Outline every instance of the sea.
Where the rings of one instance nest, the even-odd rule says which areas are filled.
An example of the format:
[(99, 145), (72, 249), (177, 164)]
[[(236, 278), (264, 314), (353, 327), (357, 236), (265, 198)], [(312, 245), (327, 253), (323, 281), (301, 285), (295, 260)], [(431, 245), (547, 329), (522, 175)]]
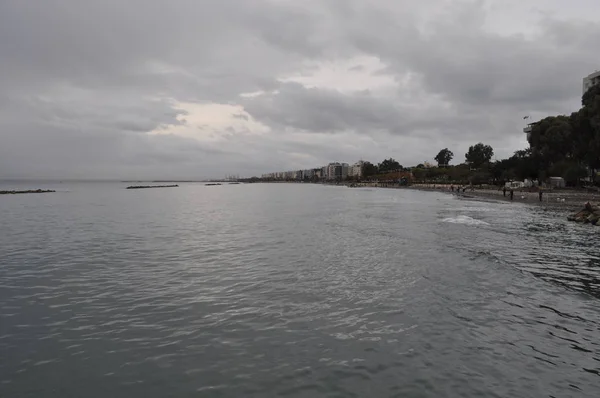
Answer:
[(201, 183), (180, 183), (177, 188), (126, 190), (127, 182), (0, 182), (0, 189), (55, 189), (57, 193), (0, 195), (0, 397), (427, 397), (600, 397), (600, 227), (570, 223), (562, 212), (520, 203), (464, 200), (449, 194), (402, 189), (353, 188), (307, 184), (227, 184), (209, 187)]

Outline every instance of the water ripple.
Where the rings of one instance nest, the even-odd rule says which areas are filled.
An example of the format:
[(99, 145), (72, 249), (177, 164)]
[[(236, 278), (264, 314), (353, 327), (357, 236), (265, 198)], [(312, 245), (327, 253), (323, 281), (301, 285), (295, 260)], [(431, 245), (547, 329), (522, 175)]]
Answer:
[(342, 188), (293, 185), (244, 185), (212, 190), (199, 185), (183, 184), (178, 191), (138, 192), (91, 184), (72, 187), (69, 194), (54, 200), (51, 196), (0, 201), (2, 224), (0, 273), (0, 396), (271, 396), (390, 396), (459, 397), (556, 396), (596, 397), (600, 386), (599, 258), (589, 228), (566, 224), (560, 215), (518, 205), (464, 202), (440, 194), (394, 190), (350, 190)]

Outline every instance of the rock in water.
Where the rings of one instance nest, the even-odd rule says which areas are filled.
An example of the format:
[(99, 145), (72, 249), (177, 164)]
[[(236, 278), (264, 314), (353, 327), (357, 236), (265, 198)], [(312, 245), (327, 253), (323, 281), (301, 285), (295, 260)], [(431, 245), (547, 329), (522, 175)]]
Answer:
[(572, 221), (585, 223), (589, 223), (593, 225), (598, 225), (600, 220), (600, 207), (593, 205), (589, 202), (587, 202), (582, 210), (567, 217), (567, 221)]

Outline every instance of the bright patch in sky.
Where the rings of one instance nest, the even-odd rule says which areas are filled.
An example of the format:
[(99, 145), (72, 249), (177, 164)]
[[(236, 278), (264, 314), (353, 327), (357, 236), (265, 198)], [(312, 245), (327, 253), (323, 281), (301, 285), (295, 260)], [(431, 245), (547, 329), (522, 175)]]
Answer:
[(270, 128), (254, 120), (251, 115), (246, 112), (243, 107), (239, 105), (219, 104), (211, 103), (205, 104), (178, 102), (174, 104), (174, 109), (185, 112), (177, 116), (177, 120), (182, 124), (173, 124), (164, 126), (149, 133), (152, 134), (171, 134), (206, 142), (216, 142), (221, 141), (236, 135), (261, 135), (269, 132)]
[(298, 82), (309, 88), (322, 88), (336, 90), (346, 93), (356, 91), (368, 90), (374, 92), (379, 92), (384, 93), (393, 91), (397, 88), (397, 84), (393, 76), (379, 73), (387, 67), (378, 58), (367, 56), (361, 56), (348, 59), (339, 59), (335, 61), (323, 62), (307, 62), (303, 69), (307, 71), (301, 74), (278, 78), (282, 82)]

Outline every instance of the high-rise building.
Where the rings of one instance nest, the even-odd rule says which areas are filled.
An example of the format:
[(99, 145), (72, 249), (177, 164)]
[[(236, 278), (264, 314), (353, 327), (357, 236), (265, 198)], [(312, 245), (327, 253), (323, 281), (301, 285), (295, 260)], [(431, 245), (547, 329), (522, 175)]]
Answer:
[(583, 78), (583, 93), (581, 94), (584, 94), (592, 87), (600, 84), (600, 71), (597, 71)]
[(327, 179), (330, 180), (334, 180), (336, 177), (336, 166), (340, 166), (339, 163), (329, 163), (327, 167)]
[(342, 163), (341, 166), (341, 178), (342, 180), (346, 180), (348, 176), (349, 169), (349, 165), (346, 163)]
[(348, 172), (348, 176), (356, 177), (361, 178), (362, 176), (362, 171), (364, 163), (362, 160), (358, 162), (349, 167)]

